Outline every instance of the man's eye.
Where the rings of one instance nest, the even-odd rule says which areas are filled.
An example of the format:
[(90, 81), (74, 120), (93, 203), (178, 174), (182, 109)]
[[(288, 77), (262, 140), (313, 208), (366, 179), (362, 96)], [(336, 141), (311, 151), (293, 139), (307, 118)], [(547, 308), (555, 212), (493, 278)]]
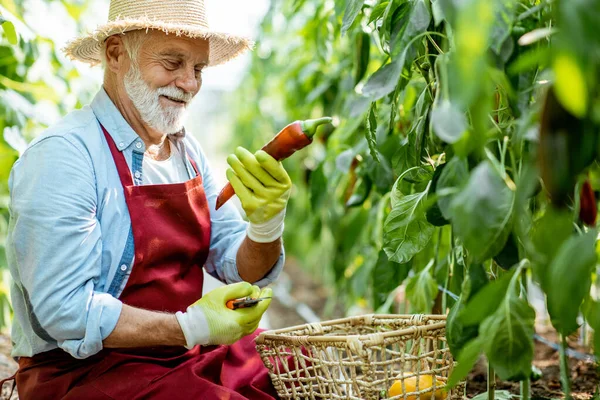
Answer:
[(166, 68), (170, 70), (174, 70), (178, 68), (180, 63), (172, 61), (167, 61), (166, 64)]

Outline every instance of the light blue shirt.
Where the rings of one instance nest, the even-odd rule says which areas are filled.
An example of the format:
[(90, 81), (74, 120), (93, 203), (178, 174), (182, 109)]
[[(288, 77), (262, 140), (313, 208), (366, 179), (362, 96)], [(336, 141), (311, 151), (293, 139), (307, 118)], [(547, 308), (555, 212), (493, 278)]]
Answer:
[[(86, 358), (102, 350), (102, 342), (114, 329), (123, 307), (119, 297), (126, 284), (134, 262), (134, 247), (130, 217), (115, 164), (98, 121), (107, 129), (119, 150), (123, 153), (137, 185), (142, 183), (142, 166), (145, 144), (126, 121), (102, 88), (90, 105), (71, 113), (32, 142), (12, 168), (9, 185), (11, 195), (10, 218), (6, 249), (8, 262), (13, 279), (11, 290), (14, 318), (12, 330), (13, 356), (30, 356), (60, 347), (76, 358)], [(181, 157), (187, 153), (196, 162), (203, 178), (212, 224), (209, 256), (204, 268), (213, 276), (225, 283), (241, 282), (236, 263), (237, 252), (245, 236), (247, 225), (231, 201), (215, 212), (216, 197), (219, 191), (198, 141), (184, 132), (172, 136)], [(279, 260), (270, 272), (257, 284), (262, 287), (274, 281), (282, 270), (285, 255), (282, 250)], [(195, 172), (186, 156), (185, 162), (191, 180)]]

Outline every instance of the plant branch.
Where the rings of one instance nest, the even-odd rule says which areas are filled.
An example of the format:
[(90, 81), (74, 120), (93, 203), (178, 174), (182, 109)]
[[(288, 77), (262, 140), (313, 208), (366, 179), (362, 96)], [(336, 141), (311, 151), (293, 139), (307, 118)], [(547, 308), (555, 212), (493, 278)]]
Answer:
[(566, 354), (566, 350), (568, 346), (567, 341), (565, 336), (561, 334), (560, 357), (560, 370), (561, 382), (564, 394), (566, 400), (571, 400), (570, 373), (568, 363), (568, 359)]
[(433, 39), (430, 35), (426, 35), (427, 38), (433, 45), (439, 53), (440, 54), (444, 54), (444, 52)]
[(495, 372), (488, 359), (488, 367), (487, 386), (488, 400), (494, 400), (495, 398), (496, 381), (495, 376)]

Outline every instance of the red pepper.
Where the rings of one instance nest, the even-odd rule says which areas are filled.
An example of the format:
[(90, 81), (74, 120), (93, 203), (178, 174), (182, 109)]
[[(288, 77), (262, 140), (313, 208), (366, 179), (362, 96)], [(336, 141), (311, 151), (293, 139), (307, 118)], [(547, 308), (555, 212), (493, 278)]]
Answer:
[[(327, 116), (319, 119), (293, 122), (280, 131), (269, 143), (263, 146), (262, 150), (269, 154), (278, 161), (284, 160), (289, 157), (297, 151), (302, 149), (312, 143), (313, 137), (316, 132), (318, 126), (329, 123), (333, 120)], [(222, 190), (217, 197), (216, 206), (217, 210), (235, 194), (233, 187), (228, 183)]]
[(594, 226), (596, 222), (597, 214), (597, 205), (594, 192), (588, 179), (586, 180), (581, 188), (580, 195), (580, 206), (579, 217), (581, 221), (585, 224), (589, 226)]

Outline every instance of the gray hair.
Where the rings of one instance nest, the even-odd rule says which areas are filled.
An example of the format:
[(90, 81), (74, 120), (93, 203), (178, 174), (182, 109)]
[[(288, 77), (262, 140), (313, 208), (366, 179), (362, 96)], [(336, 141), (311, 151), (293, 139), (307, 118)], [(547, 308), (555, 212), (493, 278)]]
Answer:
[[(124, 47), (129, 57), (134, 65), (137, 65), (137, 57), (142, 46), (146, 41), (148, 36), (145, 30), (132, 30), (134, 31), (129, 31), (121, 35)], [(107, 63), (106, 54), (106, 40), (102, 46), (100, 54), (102, 66), (105, 68)]]

